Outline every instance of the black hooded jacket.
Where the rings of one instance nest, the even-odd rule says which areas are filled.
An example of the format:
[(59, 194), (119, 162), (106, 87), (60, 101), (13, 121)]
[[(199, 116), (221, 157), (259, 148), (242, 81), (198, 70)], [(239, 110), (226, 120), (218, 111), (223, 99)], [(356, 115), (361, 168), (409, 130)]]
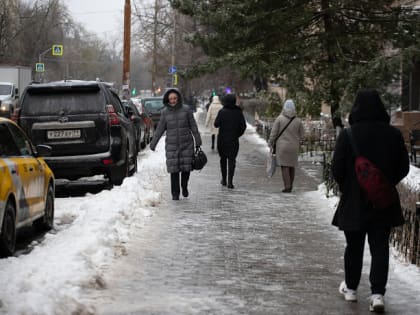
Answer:
[[(372, 161), (395, 186), (409, 173), (409, 157), (400, 131), (389, 124), (390, 119), (378, 94), (375, 90), (363, 90), (358, 93), (350, 114), (349, 120), (352, 130), (352, 134), (360, 154)], [(401, 225), (404, 221), (400, 203), (388, 209), (375, 209), (361, 190), (357, 181), (354, 167), (355, 157), (347, 133), (342, 131), (337, 139), (332, 162), (332, 174), (338, 184), (342, 194), (332, 223), (343, 230), (358, 230), (363, 229), (369, 224), (374, 224), (391, 227)]]
[(239, 137), (243, 135), (246, 129), (246, 124), (244, 116), (240, 107), (236, 105), (236, 96), (233, 94), (226, 94), (222, 99), (223, 108), (219, 111), (214, 123), (214, 127), (219, 128), (219, 133), (217, 139), (217, 148), (220, 156), (223, 156), (231, 158), (236, 158), (239, 150)]

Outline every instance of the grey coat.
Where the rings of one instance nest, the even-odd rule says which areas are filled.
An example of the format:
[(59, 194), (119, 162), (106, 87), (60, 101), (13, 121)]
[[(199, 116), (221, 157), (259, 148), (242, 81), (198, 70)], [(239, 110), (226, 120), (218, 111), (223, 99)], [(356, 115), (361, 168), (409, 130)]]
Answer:
[[(195, 146), (201, 146), (202, 142), (201, 138), (193, 113), (189, 107), (182, 104), (182, 99), (180, 94), (176, 89), (171, 89), (166, 92), (163, 100), (165, 107), (162, 111), (160, 120), (157, 127), (155, 134), (150, 144), (151, 151), (155, 149), (158, 142), (166, 130), (166, 139), (165, 143), (167, 171), (170, 173), (192, 171), (192, 159), (194, 152)], [(173, 107), (168, 104), (168, 94), (175, 91), (178, 95), (180, 101)]]
[[(276, 143), (276, 155), (277, 165), (291, 167), (296, 167), (298, 163), (298, 158), (300, 145), (300, 141), (304, 135), (304, 128), (302, 123), (300, 119), (297, 117), (293, 119), (293, 120), (278, 139)], [(286, 126), (290, 119), (296, 115), (296, 113), (288, 113), (283, 111), (276, 119), (273, 125), (270, 136), (269, 141), (270, 146), (273, 146), (274, 142), (276, 138), (279, 134), (282, 129)]]

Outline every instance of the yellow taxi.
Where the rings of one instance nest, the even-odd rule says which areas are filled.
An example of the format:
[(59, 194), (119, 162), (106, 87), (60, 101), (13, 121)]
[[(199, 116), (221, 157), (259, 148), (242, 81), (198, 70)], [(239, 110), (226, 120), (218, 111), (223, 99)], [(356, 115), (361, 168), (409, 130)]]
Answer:
[(31, 142), (24, 132), (12, 121), (8, 119), (0, 117), (0, 257), (12, 256), (15, 250), (16, 238), (16, 233), (19, 228), (33, 223), (35, 227), (45, 230), (53, 228), (54, 212), (54, 204), (55, 182), (53, 173), (42, 157), (51, 155), (51, 148), (44, 145), (33, 146)]

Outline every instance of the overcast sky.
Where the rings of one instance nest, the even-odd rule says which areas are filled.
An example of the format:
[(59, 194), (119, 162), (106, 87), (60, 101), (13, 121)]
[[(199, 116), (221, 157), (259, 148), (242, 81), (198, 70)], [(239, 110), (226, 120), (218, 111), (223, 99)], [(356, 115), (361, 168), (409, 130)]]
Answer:
[(125, 1), (123, 0), (64, 0), (74, 20), (83, 24), (88, 31), (95, 33), (101, 38), (109, 38), (110, 34), (112, 38), (119, 33), (123, 36), (124, 7)]

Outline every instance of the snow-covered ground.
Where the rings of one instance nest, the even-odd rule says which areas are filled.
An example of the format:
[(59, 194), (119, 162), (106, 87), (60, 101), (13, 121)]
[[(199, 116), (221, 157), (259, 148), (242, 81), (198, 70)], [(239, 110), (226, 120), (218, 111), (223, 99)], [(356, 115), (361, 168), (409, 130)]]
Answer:
[[(124, 244), (130, 240), (130, 230), (140, 226), (153, 214), (161, 199), (162, 186), (163, 180), (168, 180), (164, 160), (164, 142), (162, 138), (155, 153), (147, 149), (140, 154), (138, 172), (132, 177), (125, 179), (123, 184), (110, 190), (105, 190), (95, 195), (89, 194), (83, 197), (56, 198), (56, 207), (55, 230), (47, 234), (43, 240), (36, 244), (30, 253), (0, 260), (0, 314), (21, 314), (42, 315), (73, 314), (88, 314), (88, 310), (83, 310), (84, 306), (79, 304), (83, 288), (101, 287), (103, 267), (109, 264), (114, 258), (124, 254)], [(419, 268), (406, 263), (397, 255), (392, 258), (391, 266), (400, 278), (413, 288), (420, 288), (420, 273)], [(320, 203), (318, 208), (329, 220), (337, 201), (336, 197), (326, 198), (322, 184), (317, 191), (309, 192)], [(246, 135), (262, 152), (268, 152), (266, 144), (250, 126)], [(414, 187), (419, 185), (420, 173), (418, 169), (412, 168), (406, 182)]]

